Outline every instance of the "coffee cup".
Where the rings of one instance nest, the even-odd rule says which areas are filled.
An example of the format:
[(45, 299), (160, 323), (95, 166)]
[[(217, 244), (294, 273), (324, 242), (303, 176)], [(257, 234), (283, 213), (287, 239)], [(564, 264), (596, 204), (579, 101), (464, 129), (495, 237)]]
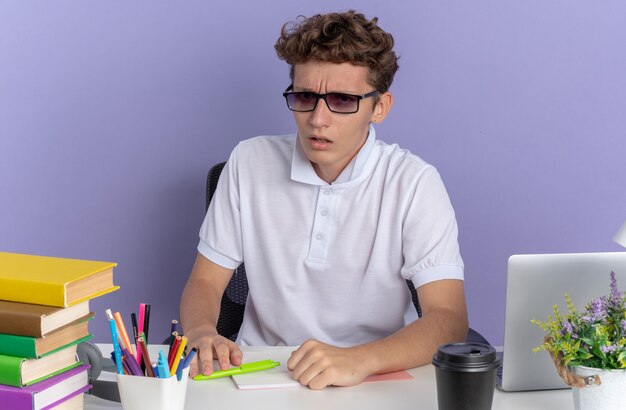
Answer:
[(439, 410), (491, 410), (495, 384), (496, 372), (500, 362), (496, 355), (495, 349), (489, 345), (480, 343), (467, 342), (441, 345), (433, 358), (432, 362), (436, 370), (437, 393)]

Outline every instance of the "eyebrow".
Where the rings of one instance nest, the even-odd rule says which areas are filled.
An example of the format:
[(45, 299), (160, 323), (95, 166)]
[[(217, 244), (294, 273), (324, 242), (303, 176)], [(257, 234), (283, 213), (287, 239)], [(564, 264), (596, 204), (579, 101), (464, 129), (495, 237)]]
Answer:
[(293, 92), (308, 92), (316, 94), (332, 94), (334, 93), (339, 94), (360, 95), (359, 93), (351, 91), (332, 91), (325, 93), (319, 93), (316, 91), (312, 89), (308, 88), (304, 88), (296, 87), (294, 84), (293, 88)]

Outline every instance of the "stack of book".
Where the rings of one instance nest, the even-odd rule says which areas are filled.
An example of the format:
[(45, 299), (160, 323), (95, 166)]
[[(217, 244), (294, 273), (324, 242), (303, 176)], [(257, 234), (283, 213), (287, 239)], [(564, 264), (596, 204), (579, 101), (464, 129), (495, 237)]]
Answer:
[(89, 320), (95, 316), (89, 309), (89, 300), (118, 289), (113, 283), (113, 269), (116, 263), (39, 256), (0, 252), (0, 409), (74, 410), (83, 408), (83, 393), (91, 388), (88, 378), (88, 366), (78, 361), (76, 354), (77, 345), (91, 338), (88, 328)]

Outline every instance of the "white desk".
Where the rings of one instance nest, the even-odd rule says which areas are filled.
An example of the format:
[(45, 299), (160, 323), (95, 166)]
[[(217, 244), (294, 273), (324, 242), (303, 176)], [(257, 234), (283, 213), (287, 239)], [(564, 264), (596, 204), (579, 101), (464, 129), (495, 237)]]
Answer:
[[(220, 379), (204, 382), (189, 381), (185, 410), (204, 410), (236, 407), (260, 410), (317, 410), (321, 409), (398, 410), (437, 410), (435, 370), (431, 364), (408, 371), (416, 378), (414, 380), (406, 381), (364, 383), (354, 387), (334, 387), (319, 391), (301, 388), (262, 390), (238, 390), (230, 378)], [(493, 410), (525, 410), (530, 409), (543, 410), (573, 410), (572, 392), (568, 390), (510, 393), (506, 393), (496, 390), (494, 396)], [(90, 396), (86, 396), (84, 410), (103, 410), (122, 409), (122, 405)], [(103, 352), (110, 352), (110, 346), (102, 345)]]

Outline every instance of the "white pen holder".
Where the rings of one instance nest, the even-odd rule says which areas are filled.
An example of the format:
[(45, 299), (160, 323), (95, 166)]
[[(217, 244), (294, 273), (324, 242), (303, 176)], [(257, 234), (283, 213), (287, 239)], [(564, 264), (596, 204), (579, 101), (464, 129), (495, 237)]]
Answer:
[(183, 370), (181, 381), (178, 381), (176, 375), (168, 378), (158, 378), (117, 374), (117, 380), (122, 406), (124, 410), (183, 410), (185, 406), (189, 367)]

